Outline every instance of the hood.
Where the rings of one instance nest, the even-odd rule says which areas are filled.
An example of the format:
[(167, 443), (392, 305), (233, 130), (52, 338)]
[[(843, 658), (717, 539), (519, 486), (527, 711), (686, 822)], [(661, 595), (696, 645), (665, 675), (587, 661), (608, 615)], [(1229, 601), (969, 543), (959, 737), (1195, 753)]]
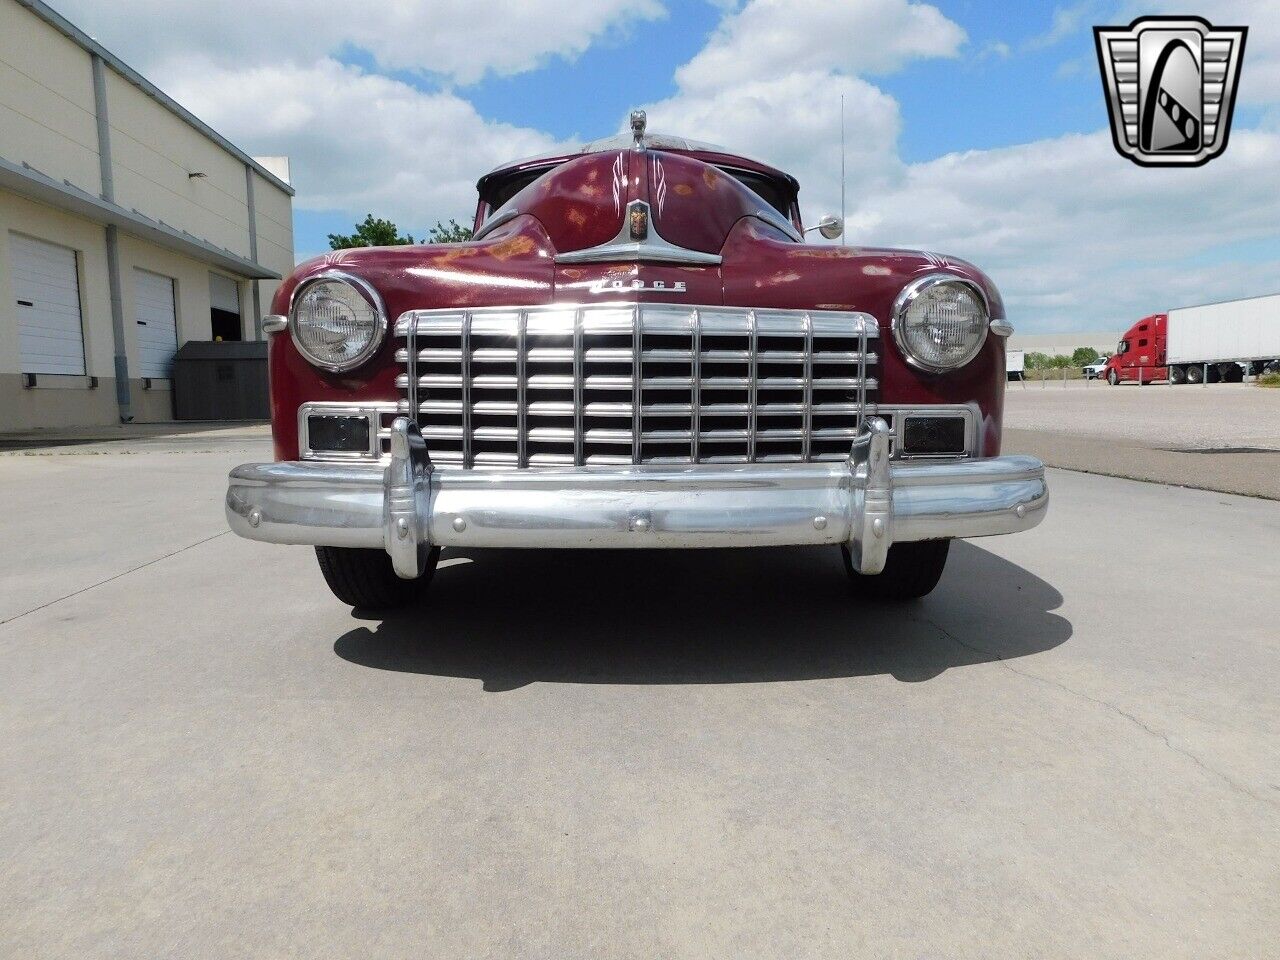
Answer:
[(537, 219), (558, 254), (572, 253), (604, 245), (621, 236), (629, 207), (638, 202), (648, 207), (648, 228), (669, 245), (707, 254), (718, 254), (737, 223), (746, 217), (756, 217), (800, 239), (792, 224), (746, 186), (713, 165), (689, 156), (652, 150), (628, 149), (591, 154), (560, 164), (516, 194), (481, 227), (479, 237), (520, 215)]

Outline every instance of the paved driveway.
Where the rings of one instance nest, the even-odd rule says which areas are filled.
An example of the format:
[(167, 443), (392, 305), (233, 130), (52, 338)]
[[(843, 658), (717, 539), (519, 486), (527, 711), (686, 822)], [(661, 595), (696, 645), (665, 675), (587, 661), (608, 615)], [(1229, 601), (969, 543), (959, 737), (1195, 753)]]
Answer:
[(906, 609), (860, 606), (844, 595), (836, 551), (587, 554), (447, 553), (427, 604), (385, 622), (354, 616), (328, 595), (308, 550), (252, 544), (221, 533), (222, 474), (233, 462), (267, 455), (261, 441), (238, 434), (176, 449), (85, 448), (48, 456), (0, 455), (0, 495), (6, 504), (0, 580), (0, 956), (21, 958), (502, 956), (561, 957), (1265, 957), (1280, 940), (1279, 640), (1276, 613), (1280, 503), (1055, 471), (1050, 518), (1031, 534), (958, 546), (938, 592)]

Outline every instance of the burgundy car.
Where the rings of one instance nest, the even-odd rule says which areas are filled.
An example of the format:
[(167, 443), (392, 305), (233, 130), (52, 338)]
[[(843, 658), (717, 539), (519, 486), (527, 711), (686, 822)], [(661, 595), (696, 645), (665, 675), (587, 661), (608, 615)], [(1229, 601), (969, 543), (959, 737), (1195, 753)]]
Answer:
[[(466, 243), (343, 250), (303, 264), (281, 285), (268, 323), (275, 462), (242, 465), (232, 472), (225, 507), (233, 531), (252, 540), (312, 545), (334, 595), (353, 607), (378, 608), (408, 602), (429, 582), (441, 548), (665, 548), (830, 545), (840, 547), (856, 593), (898, 601), (926, 595), (941, 577), (951, 539), (1024, 531), (1041, 522), (1049, 500), (1041, 462), (1027, 456), (1000, 456), (1007, 323), (1000, 294), (985, 274), (966, 262), (921, 252), (806, 242), (792, 176), (721, 148), (645, 132), (643, 114), (635, 114), (632, 134), (588, 144), (581, 152), (514, 162), (481, 177), (474, 239)], [(828, 241), (840, 233), (838, 220), (820, 225)]]

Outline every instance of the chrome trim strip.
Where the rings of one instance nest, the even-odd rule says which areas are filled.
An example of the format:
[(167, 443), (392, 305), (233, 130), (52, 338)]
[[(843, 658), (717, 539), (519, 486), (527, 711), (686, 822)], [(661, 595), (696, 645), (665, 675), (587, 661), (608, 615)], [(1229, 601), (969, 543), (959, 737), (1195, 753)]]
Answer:
[(476, 230), (472, 237), (472, 241), (477, 241), (483, 239), (495, 229), (519, 216), (521, 212), (516, 207), (498, 212)]
[(988, 327), (984, 327), (982, 336), (973, 350), (961, 363), (951, 366), (937, 366), (923, 362), (908, 349), (901, 329), (905, 318), (905, 312), (915, 298), (923, 291), (940, 283), (948, 282), (964, 284), (976, 293), (987, 317), (991, 317), (990, 306), (985, 293), (979, 284), (968, 278), (954, 274), (942, 273), (932, 273), (909, 282), (900, 292), (893, 303), (891, 319), (891, 329), (900, 353), (909, 365), (929, 373), (944, 373), (964, 367), (977, 356), (986, 340)]
[[(301, 356), (314, 366), (332, 373), (341, 373), (355, 369), (368, 361), (377, 353), (386, 337), (389, 324), (384, 302), (375, 287), (364, 278), (336, 269), (328, 269), (312, 276), (297, 285), (291, 293), (288, 317), (288, 328), (292, 339)], [(297, 334), (297, 304), (299, 295), (313, 284), (325, 282), (342, 282), (354, 287), (374, 309), (378, 320), (378, 330), (370, 344), (354, 359), (343, 364), (324, 364), (316, 362), (306, 351), (299, 342)]]
[[(632, 200), (624, 209), (621, 230), (614, 239), (596, 247), (556, 254), (555, 263), (643, 262), (668, 263), (704, 266), (713, 266), (723, 263), (720, 255), (679, 247), (667, 241), (659, 234), (648, 203), (642, 200)], [(648, 227), (644, 240), (631, 240), (630, 228), (632, 211), (638, 208), (645, 210)]]
[(788, 220), (775, 210), (771, 208), (761, 208), (755, 211), (754, 216), (785, 233), (792, 239), (798, 242), (804, 243), (803, 234)]

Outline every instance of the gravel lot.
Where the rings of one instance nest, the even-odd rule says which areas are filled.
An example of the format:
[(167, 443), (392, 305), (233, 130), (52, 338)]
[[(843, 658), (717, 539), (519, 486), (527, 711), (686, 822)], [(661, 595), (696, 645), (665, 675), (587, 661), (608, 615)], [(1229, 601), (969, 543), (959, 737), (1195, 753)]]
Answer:
[(1005, 451), (1031, 453), (1053, 466), (1280, 500), (1280, 390), (1259, 388), (1251, 384), (1170, 387), (1166, 384), (1109, 386), (1101, 382), (1070, 381), (1066, 384), (1010, 384), (1006, 399)]
[(907, 610), (858, 605), (845, 596), (836, 551), (447, 554), (426, 605), (385, 622), (355, 617), (327, 594), (309, 551), (244, 542), (226, 533), (220, 509), (226, 468), (268, 454), (259, 429), (162, 442), (92, 444), (0, 457), (6, 550), (0, 558), (0, 957), (31, 958), (459, 956), (544, 957), (1263, 957), (1280, 941), (1280, 775), (1276, 559), (1259, 548), (1280, 538), (1280, 503), (1052, 470), (1050, 516), (1035, 532), (957, 546), (938, 592)]

